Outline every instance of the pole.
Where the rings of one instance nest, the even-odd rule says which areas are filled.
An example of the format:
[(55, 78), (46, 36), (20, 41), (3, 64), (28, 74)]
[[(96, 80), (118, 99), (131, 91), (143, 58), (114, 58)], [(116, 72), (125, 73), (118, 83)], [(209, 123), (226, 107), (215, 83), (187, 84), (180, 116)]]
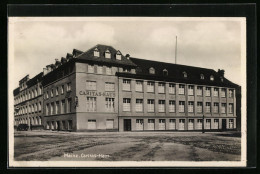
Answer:
[(177, 37), (176, 35), (176, 39), (175, 50), (175, 64), (177, 64)]
[(202, 128), (202, 133), (205, 133), (204, 126), (204, 113), (203, 115)]

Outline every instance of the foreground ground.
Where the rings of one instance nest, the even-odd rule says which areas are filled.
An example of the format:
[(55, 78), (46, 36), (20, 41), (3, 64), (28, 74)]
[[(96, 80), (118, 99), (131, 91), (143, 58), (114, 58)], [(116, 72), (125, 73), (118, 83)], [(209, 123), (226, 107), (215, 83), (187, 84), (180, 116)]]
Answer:
[(23, 132), (15, 132), (14, 145), (14, 154), (15, 160), (30, 160), (44, 161), (48, 160), (61, 161), (81, 160), (88, 161), (94, 161), (98, 160), (109, 161), (240, 161), (241, 147), (240, 143), (241, 139), (235, 132), (217, 133), (212, 133), (186, 132), (110, 132), (89, 133), (71, 132), (31, 131), (25, 131)]

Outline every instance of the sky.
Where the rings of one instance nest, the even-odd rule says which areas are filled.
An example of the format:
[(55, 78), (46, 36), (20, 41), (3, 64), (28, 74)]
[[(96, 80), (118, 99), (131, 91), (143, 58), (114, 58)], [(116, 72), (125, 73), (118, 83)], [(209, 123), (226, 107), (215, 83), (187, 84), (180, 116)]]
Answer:
[(216, 70), (221, 69), (225, 69), (225, 77), (237, 84), (241, 84), (241, 58), (241, 45), (242, 41), (241, 34), (242, 27), (241, 20), (217, 18), (212, 19), (208, 18), (112, 18), (109, 17), (105, 18), (15, 18), (15, 20), (9, 20), (9, 26), (12, 25), (13, 30), (9, 32), (9, 36), (12, 40), (13, 46), (11, 50), (13, 54), (13, 60), (12, 70), (14, 75), (11, 77), (17, 88), (21, 79), (28, 74), (31, 79), (43, 70), (46, 65), (53, 63), (58, 59), (65, 57), (67, 53), (71, 53), (74, 48), (85, 51), (97, 44), (103, 44), (110, 45), (124, 54), (129, 54), (133, 57), (164, 62), (175, 63), (175, 52), (176, 36), (178, 37), (177, 44), (177, 64), (208, 68)]

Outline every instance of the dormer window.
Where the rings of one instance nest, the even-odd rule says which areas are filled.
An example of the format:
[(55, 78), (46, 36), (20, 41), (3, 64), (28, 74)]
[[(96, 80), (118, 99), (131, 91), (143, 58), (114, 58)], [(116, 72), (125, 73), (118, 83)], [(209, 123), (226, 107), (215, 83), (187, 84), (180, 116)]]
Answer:
[(212, 74), (210, 77), (211, 82), (212, 81), (214, 81), (214, 76)]
[(155, 70), (152, 66), (149, 70), (150, 75), (151, 74), (155, 74)]
[(117, 60), (121, 60), (121, 52), (118, 50), (116, 54), (116, 58)]
[(200, 74), (200, 79), (204, 80), (202, 79), (204, 79), (204, 75), (202, 74)]
[(184, 70), (183, 75), (184, 76), (182, 77), (187, 78), (187, 74)]
[(163, 71), (163, 74), (164, 76), (168, 76), (168, 72), (165, 68)]
[(221, 82), (225, 81), (224, 80), (223, 77), (220, 77)]
[(96, 47), (94, 50), (94, 55), (95, 57), (99, 57), (100, 55), (99, 51)]
[(105, 58), (111, 58), (111, 54), (109, 50), (107, 49), (105, 52)]

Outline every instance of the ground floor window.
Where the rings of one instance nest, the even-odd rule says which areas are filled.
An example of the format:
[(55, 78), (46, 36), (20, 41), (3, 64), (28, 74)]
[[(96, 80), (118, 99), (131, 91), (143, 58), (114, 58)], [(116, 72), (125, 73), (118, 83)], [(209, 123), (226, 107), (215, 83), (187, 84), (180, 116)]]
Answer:
[(114, 127), (114, 119), (107, 119), (106, 122), (106, 129), (113, 129)]
[(96, 129), (96, 120), (88, 120), (88, 129)]
[(64, 119), (61, 123), (61, 130), (65, 130), (66, 129), (66, 125)]
[(72, 130), (72, 120), (68, 120), (68, 130)]
[(206, 119), (206, 122), (205, 129), (211, 129), (211, 119)]
[(219, 119), (214, 119), (214, 129), (219, 129)]
[(52, 121), (51, 124), (51, 128), (53, 131), (54, 127), (54, 121)]
[(144, 128), (144, 123), (143, 125), (144, 121), (143, 119), (136, 119), (136, 130), (143, 130)]
[(169, 122), (169, 130), (175, 130), (176, 128), (176, 119), (170, 119)]
[(188, 130), (193, 130), (194, 128), (194, 119), (189, 119), (188, 126)]
[(185, 120), (186, 119), (180, 119), (179, 122), (179, 130), (184, 130)]
[(203, 119), (198, 119), (197, 122), (197, 129), (201, 130), (202, 129), (202, 125)]
[(229, 119), (229, 127), (230, 129), (234, 129), (234, 119)]
[(155, 119), (148, 119), (148, 130), (154, 130), (155, 128)]
[(159, 119), (159, 130), (165, 130), (166, 125), (165, 124), (165, 119)]
[(46, 129), (50, 129), (50, 123), (51, 122), (47, 121)]

